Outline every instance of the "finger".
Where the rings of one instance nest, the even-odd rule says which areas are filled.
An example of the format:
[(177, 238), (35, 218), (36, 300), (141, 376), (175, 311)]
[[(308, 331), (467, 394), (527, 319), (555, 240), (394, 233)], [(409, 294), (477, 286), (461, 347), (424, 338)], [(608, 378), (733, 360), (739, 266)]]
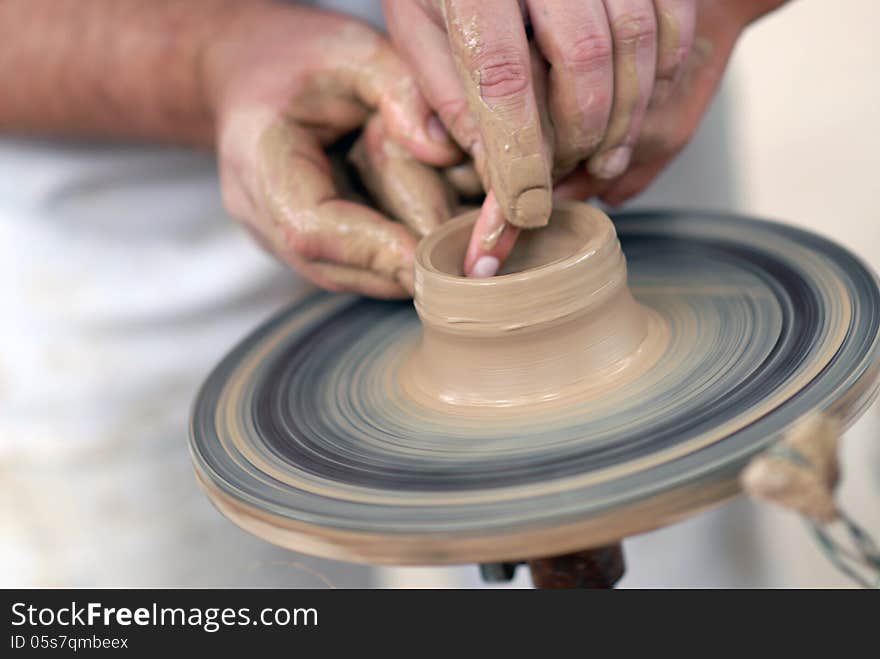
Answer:
[(367, 270), (334, 264), (316, 263), (310, 265), (306, 276), (315, 284), (333, 292), (353, 292), (370, 297), (384, 299), (404, 299), (413, 296), (413, 286), (411, 280), (406, 287), (403, 283), (394, 282)]
[(549, 0), (529, 0), (528, 5), (537, 43), (543, 55), (550, 64), (549, 81), (549, 111), (555, 131), (555, 156), (554, 177), (558, 178), (573, 170), (579, 162), (591, 155), (602, 140), (611, 111), (614, 87), (614, 79), (612, 39), (604, 6), (601, 0), (562, 3)]
[(318, 204), (315, 215), (316, 225), (312, 230), (292, 232), (296, 252), (314, 262), (328, 262), (363, 269), (405, 285), (412, 279), (413, 257), (417, 240), (405, 227), (364, 206), (343, 200), (331, 199)]
[(654, 0), (657, 29), (657, 53), (655, 82), (651, 104), (661, 104), (668, 98), (673, 86), (681, 74), (684, 64), (694, 42), (697, 11), (695, 0)]
[(466, 198), (472, 198), (482, 196), (484, 192), (480, 178), (472, 161), (467, 161), (444, 169), (443, 175), (457, 193)]
[(341, 61), (335, 80), (349, 93), (369, 108), (378, 110), (382, 115), (389, 134), (418, 158), (428, 163), (440, 166), (452, 164), (460, 159), (461, 154), (422, 95), (410, 69), (384, 38), (376, 34), (373, 49), (363, 63), (353, 64), (357, 59), (346, 59), (351, 57), (344, 48), (337, 50), (333, 56)]
[[(506, 220), (494, 194), (490, 194), (485, 200), (479, 218), (474, 227), (465, 260), (464, 271), (470, 276), (489, 276), (500, 268), (513, 248), (519, 232), (517, 228)], [(536, 104), (541, 118), (542, 136), (545, 141), (545, 151), (552, 160), (554, 131), (550, 121), (547, 106), (548, 75), (547, 65), (536, 46), (530, 44), (530, 65)]]
[(554, 185), (554, 200), (569, 200), (586, 201), (602, 193), (609, 185), (608, 181), (597, 179), (588, 173), (585, 168), (581, 167), (572, 172)]
[(300, 265), (313, 273), (315, 268), (308, 266), (320, 263), (329, 263), (367, 271), (406, 288), (411, 288), (413, 257), (417, 239), (410, 231), (367, 207), (338, 198), (331, 177), (330, 165), (320, 146), (310, 134), (300, 127), (282, 122), (276, 122), (263, 132), (259, 140), (258, 177), (260, 190), (266, 210), (265, 233), (271, 236), (276, 252), (287, 262)]
[[(509, 256), (521, 231), (505, 221), (491, 191), (482, 207), (473, 231), (466, 253), (464, 271), (468, 277), (486, 277), (495, 275)], [(592, 197), (603, 193), (608, 186), (608, 182), (595, 179), (583, 169), (577, 169), (554, 186), (553, 195), (554, 200), (570, 200), (585, 201)]]
[(538, 227), (547, 224), (551, 209), (551, 160), (543, 140), (540, 115), (533, 90), (529, 50), (519, 4), (514, 0), (448, 0), (445, 5), (445, 20), (453, 54), (469, 104), (478, 119), (490, 185), (504, 216), (514, 225), (522, 227)]
[(604, 139), (588, 162), (589, 170), (597, 178), (610, 179), (619, 176), (628, 166), (651, 95), (656, 67), (656, 23), (653, 6), (650, 0), (604, 0), (612, 34), (614, 55), (614, 97), (611, 116)]
[(442, 123), (460, 147), (472, 155), (483, 150), (475, 148), (480, 139), (476, 117), (469, 107), (456, 67), (449, 49), (449, 42), (443, 23), (416, 0), (384, 0), (383, 4), (388, 31), (394, 45), (416, 74), (421, 90), (431, 107), (435, 109)]
[[(618, 205), (643, 191), (669, 164), (685, 148), (697, 129), (717, 89), (735, 41), (735, 28), (728, 28), (725, 22), (725, 29), (731, 29), (731, 34), (728, 39), (715, 41), (711, 46), (705, 43), (695, 42), (680, 74), (680, 82), (674, 86), (673, 95), (666, 104), (652, 106), (647, 115), (639, 141), (633, 155), (632, 165), (620, 178), (608, 182), (608, 188), (600, 192), (600, 199), (612, 205)], [(699, 20), (704, 20), (712, 14), (700, 14)], [(726, 15), (722, 20), (729, 20)]]
[(465, 276), (480, 278), (490, 277), (495, 275), (514, 247), (520, 229), (508, 223), (505, 219), (493, 192), (489, 192), (482, 206), (467, 248), (464, 264)]
[(554, 159), (555, 151), (555, 130), (550, 116), (549, 105), (549, 66), (536, 44), (529, 42), (530, 69), (535, 102), (539, 114), (543, 147), (543, 152), (548, 158), (551, 163)]
[[(413, 295), (413, 280), (405, 278), (398, 282), (364, 269), (329, 263), (307, 261), (293, 252), (272, 250), (273, 254), (294, 270), (314, 284), (330, 292), (353, 292), (372, 297), (386, 299), (404, 299)], [(258, 242), (263, 242), (261, 235)]]
[(349, 154), (349, 159), (356, 166), (363, 182), (380, 208), (393, 217), (405, 223), (420, 236), (426, 235), (451, 216), (453, 200), (441, 174), (435, 169), (417, 160), (407, 151), (388, 136), (381, 116), (376, 115), (368, 121), (362, 133)]
[(634, 165), (617, 180), (610, 182), (609, 186), (598, 194), (599, 198), (604, 202), (613, 207), (618, 206), (643, 191), (659, 174), (668, 162), (655, 161), (655, 162)]

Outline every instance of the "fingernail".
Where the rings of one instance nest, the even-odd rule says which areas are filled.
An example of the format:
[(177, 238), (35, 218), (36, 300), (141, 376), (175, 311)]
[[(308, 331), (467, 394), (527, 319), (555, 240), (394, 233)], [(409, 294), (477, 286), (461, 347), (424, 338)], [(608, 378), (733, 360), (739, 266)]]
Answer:
[(486, 278), (494, 276), (497, 272), (500, 266), (499, 259), (493, 256), (482, 256), (477, 260), (472, 269), (470, 276), (474, 278)]
[(444, 143), (449, 141), (449, 135), (439, 118), (435, 115), (431, 115), (427, 123), (427, 131), (430, 137), (435, 141)]
[(552, 208), (552, 197), (550, 191), (545, 188), (531, 188), (520, 194), (516, 200), (514, 209), (516, 225), (522, 227), (540, 227), (546, 225), (549, 219)]
[(591, 173), (599, 178), (606, 179), (610, 179), (615, 178), (623, 173), (628, 166), (632, 150), (628, 147), (618, 147), (600, 155), (592, 161), (590, 169)]

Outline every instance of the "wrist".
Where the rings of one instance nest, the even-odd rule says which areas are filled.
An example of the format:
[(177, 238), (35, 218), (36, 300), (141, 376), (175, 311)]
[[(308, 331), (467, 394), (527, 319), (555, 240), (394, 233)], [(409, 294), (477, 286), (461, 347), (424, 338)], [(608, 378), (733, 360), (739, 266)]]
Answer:
[(275, 27), (290, 9), (280, 5), (273, 0), (254, 0), (243, 3), (237, 0), (224, 3), (224, 7), (212, 17), (211, 28), (204, 35), (197, 60), (197, 74), (202, 102), (206, 112), (210, 114), (215, 125), (221, 123), (227, 108), (232, 103), (244, 83), (259, 76), (259, 68), (249, 55), (255, 40), (262, 43), (267, 29)]

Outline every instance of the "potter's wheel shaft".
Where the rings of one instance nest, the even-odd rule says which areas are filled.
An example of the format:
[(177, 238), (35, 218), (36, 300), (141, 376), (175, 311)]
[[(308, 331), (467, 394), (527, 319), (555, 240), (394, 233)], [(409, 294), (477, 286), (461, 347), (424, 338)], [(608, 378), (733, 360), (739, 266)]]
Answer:
[(625, 566), (622, 546), (620, 543), (560, 556), (527, 561), (535, 587), (545, 589), (580, 588), (599, 589), (612, 588), (622, 577), (625, 571)]
[[(524, 561), (529, 567), (535, 588), (546, 589), (568, 589), (572, 588), (595, 589), (610, 589), (621, 579), (625, 572), (625, 566), (622, 545), (618, 544), (552, 557)], [(514, 578), (516, 567), (523, 563), (490, 563), (479, 566), (484, 580), (491, 583), (509, 582)]]

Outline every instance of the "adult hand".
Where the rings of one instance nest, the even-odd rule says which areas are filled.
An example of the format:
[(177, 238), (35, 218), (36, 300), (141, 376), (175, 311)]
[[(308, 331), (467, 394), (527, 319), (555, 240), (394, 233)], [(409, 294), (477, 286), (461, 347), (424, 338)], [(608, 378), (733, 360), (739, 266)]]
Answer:
[[(473, 156), (489, 196), (478, 221), (465, 266), (465, 272), (491, 275), (505, 249), (513, 244), (515, 233), (505, 229), (505, 219), (517, 227), (539, 227), (550, 219), (552, 179), (565, 176), (586, 159), (588, 172), (600, 181), (614, 179), (626, 170), (653, 94), (666, 94), (678, 78), (693, 41), (696, 0), (524, 0), (385, 0), (385, 14), (392, 40), (416, 71), (424, 93), (458, 143)], [(527, 27), (533, 30), (533, 47), (530, 51)]]
[[(315, 283), (330, 290), (353, 291), (376, 297), (404, 297), (412, 293), (412, 259), (419, 235), (449, 216), (443, 176), (428, 165), (452, 165), (461, 155), (423, 99), (410, 72), (381, 36), (366, 25), (342, 16), (316, 10), (257, 2), (241, 6), (217, 33), (205, 53), (206, 91), (216, 115), (221, 181), (226, 207), (271, 252)], [(417, 179), (424, 193), (401, 200), (399, 188), (381, 195), (409, 226), (344, 197), (324, 148), (371, 118), (354, 161), (380, 161), (408, 172)], [(388, 178), (373, 182), (372, 188), (388, 186)]]
[(644, 190), (680, 152), (694, 135), (707, 108), (717, 90), (734, 47), (741, 34), (751, 23), (782, 5), (787, 0), (699, 0), (698, 5), (696, 35), (694, 45), (674, 85), (661, 95), (654, 98), (648, 111), (628, 169), (623, 175), (611, 180), (602, 180), (592, 176), (587, 172), (576, 172), (556, 187), (556, 192), (569, 198), (584, 199), (595, 196), (612, 205), (620, 204)]

